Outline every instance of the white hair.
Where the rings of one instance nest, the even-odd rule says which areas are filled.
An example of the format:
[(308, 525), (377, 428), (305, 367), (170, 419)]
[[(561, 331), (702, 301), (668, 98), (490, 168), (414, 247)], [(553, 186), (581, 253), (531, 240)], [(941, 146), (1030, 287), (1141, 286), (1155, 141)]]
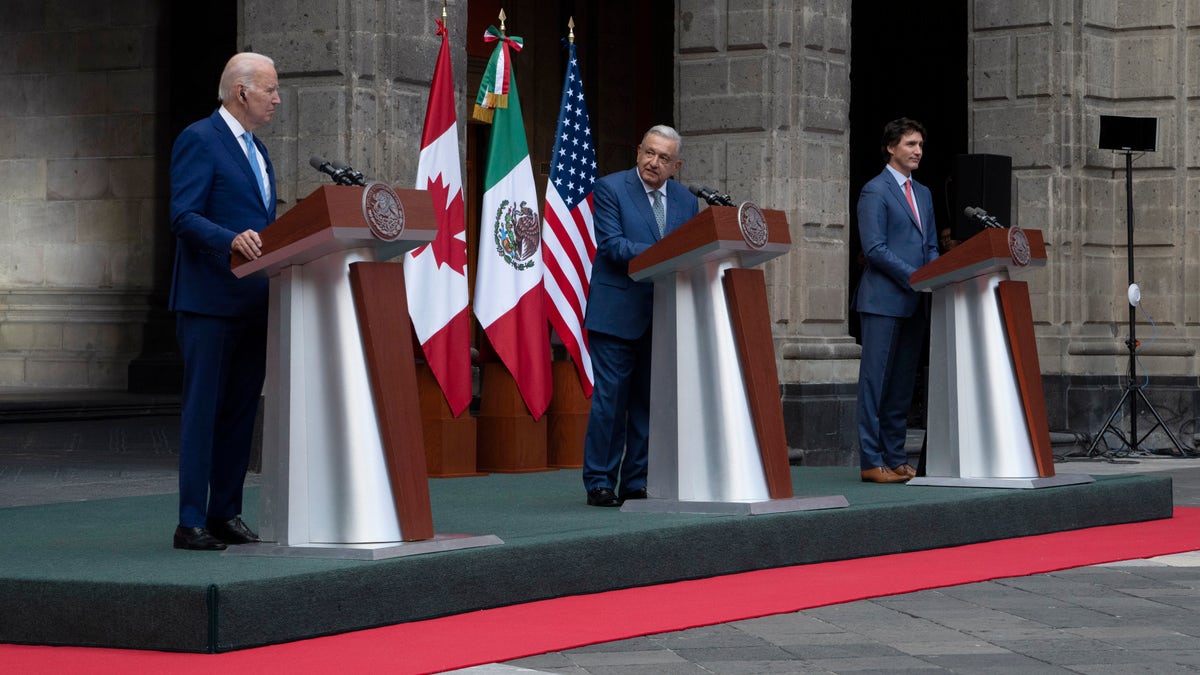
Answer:
[(652, 135), (660, 136), (676, 143), (676, 154), (681, 156), (682, 146), (682, 139), (679, 133), (672, 127), (665, 125), (655, 125), (648, 130), (644, 135), (642, 141), (645, 142), (646, 138)]
[(271, 58), (261, 54), (250, 52), (243, 52), (234, 55), (226, 64), (220, 80), (218, 92), (218, 100), (223, 102), (233, 95), (234, 88), (239, 84), (249, 89), (253, 89), (255, 76), (261, 67), (266, 66), (274, 67), (274, 62)]

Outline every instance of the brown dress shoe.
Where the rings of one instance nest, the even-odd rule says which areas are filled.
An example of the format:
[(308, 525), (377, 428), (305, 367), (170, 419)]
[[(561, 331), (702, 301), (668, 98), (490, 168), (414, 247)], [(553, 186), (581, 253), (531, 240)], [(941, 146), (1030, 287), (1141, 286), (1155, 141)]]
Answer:
[(900, 483), (908, 481), (909, 477), (905, 475), (899, 474), (885, 467), (876, 467), (860, 472), (861, 478), (863, 482), (884, 483)]
[(910, 479), (916, 477), (917, 473), (915, 469), (909, 464), (906, 463), (891, 469), (894, 473), (905, 476)]

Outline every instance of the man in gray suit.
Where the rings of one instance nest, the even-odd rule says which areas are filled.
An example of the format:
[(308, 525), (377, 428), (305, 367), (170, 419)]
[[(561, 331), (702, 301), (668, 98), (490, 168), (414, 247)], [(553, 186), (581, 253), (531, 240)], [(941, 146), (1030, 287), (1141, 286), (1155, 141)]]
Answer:
[(596, 250), (585, 321), (595, 381), (585, 442), (583, 476), (589, 506), (618, 507), (625, 500), (647, 497), (648, 443), (653, 284), (648, 281), (634, 282), (628, 275), (628, 262), (697, 214), (698, 202), (688, 189), (672, 179), (681, 166), (681, 138), (673, 128), (659, 124), (647, 131), (637, 149), (636, 167), (605, 176), (594, 184)]
[(907, 417), (929, 317), (927, 301), (908, 284), (912, 273), (938, 256), (936, 227), (930, 190), (911, 178), (923, 155), (925, 130), (920, 123), (903, 117), (886, 124), (881, 145), (887, 164), (882, 172), (863, 187), (857, 206), (859, 234), (867, 264), (858, 288), (854, 308), (860, 313), (862, 340), (857, 412), (862, 481), (880, 483), (903, 483), (917, 474), (908, 462), (904, 448)]

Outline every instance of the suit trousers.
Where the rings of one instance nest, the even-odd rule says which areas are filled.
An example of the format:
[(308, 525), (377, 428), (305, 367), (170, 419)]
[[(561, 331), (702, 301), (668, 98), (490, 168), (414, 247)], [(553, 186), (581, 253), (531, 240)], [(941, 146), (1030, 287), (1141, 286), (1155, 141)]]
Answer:
[(243, 485), (249, 461), (254, 424), (265, 375), (267, 325), (265, 316), (245, 317), (222, 317), (184, 312), (177, 312), (177, 337), (184, 364), (179, 471), (180, 491), (179, 525), (186, 527), (204, 527), (207, 519), (225, 520), (241, 514)]
[(587, 490), (604, 487), (616, 490), (623, 494), (646, 487), (648, 462), (649, 404), (650, 395), (652, 330), (648, 329), (640, 338), (629, 340), (590, 330), (588, 340), (595, 380), (585, 441), (583, 468), (583, 479)]
[(928, 316), (921, 305), (912, 317), (896, 317), (860, 312), (862, 343), (857, 408), (861, 468), (865, 470), (882, 466), (893, 468), (908, 462), (904, 447), (907, 429), (907, 418), (923, 350)]

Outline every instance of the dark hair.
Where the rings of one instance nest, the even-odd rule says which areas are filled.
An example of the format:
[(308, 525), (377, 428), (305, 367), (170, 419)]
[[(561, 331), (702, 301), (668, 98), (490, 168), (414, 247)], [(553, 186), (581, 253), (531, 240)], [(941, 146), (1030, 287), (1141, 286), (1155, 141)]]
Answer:
[(881, 144), (881, 150), (883, 158), (887, 162), (890, 158), (889, 147), (894, 145), (900, 141), (902, 137), (910, 133), (915, 132), (920, 133), (922, 137), (926, 136), (925, 128), (920, 122), (904, 117), (886, 123), (884, 129)]

